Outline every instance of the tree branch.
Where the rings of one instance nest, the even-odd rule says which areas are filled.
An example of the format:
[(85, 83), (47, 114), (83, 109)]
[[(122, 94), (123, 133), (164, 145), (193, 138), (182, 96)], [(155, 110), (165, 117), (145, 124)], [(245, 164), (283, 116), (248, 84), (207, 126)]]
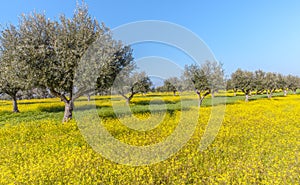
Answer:
[(53, 89), (50, 89), (50, 92), (55, 96), (61, 99), (61, 101), (65, 102), (63, 103), (68, 103), (69, 101), (64, 95), (58, 92)]
[(209, 90), (202, 96), (205, 97), (211, 93), (211, 91)]
[(128, 99), (128, 98), (123, 92), (119, 91), (119, 94), (126, 99)]
[(90, 93), (94, 91), (93, 89), (89, 89), (89, 90), (82, 91), (78, 91), (73, 97), (72, 95), (72, 101), (74, 101), (85, 94)]

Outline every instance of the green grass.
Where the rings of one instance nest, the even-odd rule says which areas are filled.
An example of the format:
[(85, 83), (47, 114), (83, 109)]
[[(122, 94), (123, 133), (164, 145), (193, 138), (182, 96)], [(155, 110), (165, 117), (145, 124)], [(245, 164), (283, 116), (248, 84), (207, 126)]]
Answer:
[[(37, 120), (41, 120), (46, 119), (58, 121), (62, 119), (64, 108), (64, 104), (57, 99), (51, 100), (50, 98), (45, 100), (32, 100), (28, 101), (24, 100), (19, 101), (20, 113), (12, 113), (10, 110), (12, 105), (10, 101), (0, 101), (0, 106), (5, 107), (5, 111), (0, 109), (0, 126), (8, 123), (12, 125), (22, 122), (32, 121), (32, 119)], [(145, 96), (135, 96), (130, 105), (130, 109), (119, 109), (122, 111), (117, 114), (124, 116), (134, 114), (152, 113), (157, 113), (164, 111), (171, 113), (175, 111), (188, 110), (192, 106), (196, 106), (198, 100), (196, 95), (192, 92), (188, 93), (185, 93), (181, 96), (176, 96), (174, 97), (172, 93), (168, 94), (160, 94), (158, 97), (156, 94), (152, 94)], [(116, 117), (115, 111), (110, 103), (112, 97), (106, 96), (98, 96), (92, 98), (95, 100), (98, 113), (100, 117)], [(209, 107), (213, 105), (228, 104), (226, 105), (233, 104), (244, 101), (245, 97), (241, 93), (237, 96), (233, 96), (221, 97), (217, 96), (212, 100), (211, 96), (205, 98), (201, 107)], [(253, 101), (261, 99), (266, 99), (268, 95), (265, 94), (261, 95), (254, 95), (250, 97), (249, 101)], [(89, 104), (81, 105), (76, 109), (89, 109)], [(283, 96), (283, 92), (278, 92), (273, 95), (274, 98)], [(28, 110), (25, 108), (31, 105), (37, 106), (35, 110)], [(124, 101), (123, 97), (113, 97), (114, 101)], [(86, 98), (82, 97), (77, 102), (86, 102)], [(155, 98), (159, 97), (159, 99), (152, 100), (151, 98)], [(124, 102), (121, 106), (125, 106)], [(150, 111), (150, 104), (152, 105)]]

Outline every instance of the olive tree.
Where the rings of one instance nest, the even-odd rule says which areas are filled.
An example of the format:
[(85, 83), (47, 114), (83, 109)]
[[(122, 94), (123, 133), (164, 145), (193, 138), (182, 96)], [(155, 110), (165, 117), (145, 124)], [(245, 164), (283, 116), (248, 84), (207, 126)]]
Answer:
[(128, 75), (127, 77), (123, 76), (118, 76), (116, 80), (115, 81), (114, 87), (117, 92), (123, 97), (126, 99), (126, 102), (128, 105), (134, 96), (135, 95), (139, 93), (146, 93), (151, 90), (150, 89), (152, 85), (152, 83), (150, 79), (145, 72), (132, 72), (134, 73)]
[[(61, 99), (65, 105), (65, 111), (63, 121), (66, 121), (72, 118), (72, 113), (74, 106), (74, 101), (81, 96), (95, 90), (95, 88), (106, 88), (111, 85), (117, 73), (124, 67), (130, 64), (132, 60), (131, 56), (132, 52), (130, 48), (114, 40), (108, 28), (100, 24), (89, 15), (87, 7), (79, 4), (72, 18), (66, 18), (63, 14), (58, 21), (54, 21), (47, 19), (45, 15), (36, 13), (29, 15), (23, 15), (20, 24), (21, 43), (19, 49), (19, 51), (26, 62), (26, 64), (32, 71), (30, 75), (33, 83), (35, 86), (47, 88), (55, 96)], [(94, 65), (86, 68), (94, 68), (94, 73), (97, 73), (97, 87), (91, 88), (87, 88), (87, 84), (83, 83), (74, 84), (77, 67), (87, 61), (82, 59), (83, 55), (87, 58), (93, 56)], [(91, 76), (81, 76), (81, 78), (87, 79)], [(96, 40), (99, 44), (92, 45)]]
[(256, 70), (253, 75), (254, 75), (253, 78), (253, 87), (255, 90), (257, 95), (258, 94), (262, 94), (266, 89), (266, 87), (264, 83), (266, 76), (266, 72), (265, 72), (261, 70)]
[(205, 61), (201, 66), (193, 64), (191, 65), (186, 65), (184, 71), (185, 82), (186, 81), (191, 81), (194, 87), (194, 90), (197, 95), (199, 100), (198, 104), (200, 107), (202, 103), (204, 99), (204, 98), (210, 94), (213, 96), (214, 93), (221, 89), (225, 89), (224, 76), (224, 71), (222, 66), (223, 65), (216, 61)]
[(232, 79), (228, 79), (227, 81), (226, 79), (226, 90), (229, 91), (227, 90), (232, 90), (234, 94), (233, 96), (236, 96), (237, 94), (238, 88), (234, 83), (233, 85)]
[(13, 112), (19, 112), (17, 101), (17, 93), (21, 90), (25, 90), (28, 84), (26, 78), (27, 80), (27, 74), (28, 70), (25, 65), (23, 60), (20, 59), (17, 52), (17, 48), (19, 43), (20, 35), (17, 28), (13, 24), (4, 29), (1, 33), (0, 40), (0, 92), (4, 93), (8, 95), (12, 98), (13, 104)]
[(272, 98), (273, 94), (276, 90), (278, 87), (278, 77), (276, 73), (269, 72), (267, 73), (266, 74), (264, 82), (264, 85), (266, 89), (268, 98)]
[(165, 80), (164, 81), (164, 85), (162, 87), (163, 91), (168, 92), (173, 92), (173, 95), (176, 96), (176, 92), (181, 91), (182, 91), (182, 86), (183, 88), (181, 80), (177, 77), (171, 77)]
[(249, 101), (249, 97), (254, 86), (253, 82), (254, 76), (252, 72), (248, 71), (244, 71), (240, 69), (237, 69), (233, 74), (232, 72), (231, 79), (233, 84), (245, 94), (245, 101)]
[(287, 92), (288, 86), (286, 78), (287, 77), (281, 74), (277, 74), (277, 87), (283, 91), (285, 97), (286, 95), (287, 97)]
[(290, 90), (295, 94), (296, 94), (297, 89), (300, 88), (300, 78), (296, 76), (292, 75), (288, 75), (286, 78), (287, 88)]

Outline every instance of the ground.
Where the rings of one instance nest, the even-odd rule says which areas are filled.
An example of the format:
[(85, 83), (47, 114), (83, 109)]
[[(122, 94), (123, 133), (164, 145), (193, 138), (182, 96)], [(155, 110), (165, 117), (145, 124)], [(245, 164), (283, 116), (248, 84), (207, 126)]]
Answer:
[[(39, 183), (46, 184), (60, 183), (93, 184), (206, 184), (300, 184), (300, 166), (299, 162), (300, 154), (300, 95), (290, 95), (286, 97), (277, 96), (270, 100), (261, 98), (245, 103), (242, 96), (235, 98), (229, 96), (224, 119), (217, 136), (210, 146), (205, 151), (199, 151), (199, 145), (211, 113), (210, 99), (200, 109), (200, 117), (191, 138), (183, 148), (166, 160), (159, 163), (136, 167), (115, 163), (93, 150), (82, 135), (75, 120), (65, 123), (61, 123), (64, 105), (57, 99), (35, 100), (20, 100), (20, 114), (10, 113), (11, 105), (10, 101), (0, 101), (0, 184), (21, 183), (35, 184)], [(95, 97), (99, 115), (103, 118), (102, 123), (111, 134), (120, 141), (133, 145), (140, 146), (153, 144), (161, 142), (173, 132), (178, 125), (178, 119), (184, 111), (188, 114), (196, 108), (185, 107), (182, 111), (179, 96), (175, 97), (171, 94), (160, 94), (161, 100), (155, 98), (151, 105), (154, 111), (149, 113), (149, 103), (154, 95), (138, 96), (133, 99), (131, 109), (136, 117), (143, 120), (151, 119), (155, 120), (161, 113), (163, 102), (166, 102), (167, 111), (162, 123), (147, 131), (136, 131), (125, 126), (122, 122), (133, 119), (128, 112), (122, 112), (120, 119), (115, 116), (110, 102), (111, 98), (106, 96)], [(76, 104), (83, 111), (88, 111), (90, 105), (84, 97)], [(183, 94), (182, 99), (187, 102), (197, 100), (196, 94)], [(197, 118), (191, 117), (185, 120), (187, 125)], [(114, 97), (120, 100), (121, 104), (126, 102), (120, 97)]]

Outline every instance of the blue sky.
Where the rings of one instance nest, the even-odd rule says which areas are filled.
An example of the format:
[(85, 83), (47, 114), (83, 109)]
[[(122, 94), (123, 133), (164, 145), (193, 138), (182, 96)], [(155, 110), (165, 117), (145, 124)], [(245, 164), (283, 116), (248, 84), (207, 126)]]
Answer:
[[(86, 0), (90, 10), (90, 13), (100, 21), (105, 23), (108, 27), (113, 28), (133, 21), (154, 20), (158, 20), (169, 21), (185, 27), (195, 33), (207, 44), (214, 54), (217, 60), (222, 61), (227, 75), (239, 68), (250, 70), (262, 69), (266, 71), (280, 72), (284, 74), (291, 74), (300, 75), (300, 1), (295, 0), (287, 1), (273, 1), (269, 0), (261, 1), (256, 0), (252, 1), (221, 1), (195, 0), (187, 1), (165, 0), (118, 0), (109, 0), (104, 1), (100, 0)], [(17, 23), (19, 14), (28, 13), (34, 10), (40, 12), (45, 11), (48, 16), (52, 18), (62, 13), (71, 16), (77, 1), (65, 1), (53, 0), (49, 1), (35, 0), (28, 0), (24, 1), (16, 0), (11, 0), (7, 1), (3, 1), (0, 8), (0, 24), (4, 25), (8, 23)], [(135, 58), (153, 55), (169, 58), (179, 63), (179, 65), (190, 62), (188, 57), (173, 48), (164, 48), (157, 44), (147, 44), (134, 46)]]

